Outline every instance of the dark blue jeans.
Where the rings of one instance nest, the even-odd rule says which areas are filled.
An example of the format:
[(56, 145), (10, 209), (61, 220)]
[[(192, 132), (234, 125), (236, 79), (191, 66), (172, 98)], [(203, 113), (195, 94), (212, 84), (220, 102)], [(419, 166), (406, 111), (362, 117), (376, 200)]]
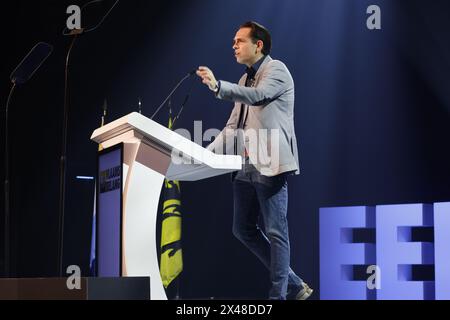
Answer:
[[(262, 176), (253, 166), (247, 164), (234, 178), (233, 184), (234, 196), (234, 210), (233, 233), (249, 250), (255, 254), (270, 271), (271, 288), (268, 299), (286, 299), (286, 295), (295, 296), (303, 287), (303, 281), (290, 269), (290, 250), (287, 215), (288, 197), (288, 186), (286, 174), (273, 177)], [(259, 227), (260, 214), (263, 221), (264, 231)]]

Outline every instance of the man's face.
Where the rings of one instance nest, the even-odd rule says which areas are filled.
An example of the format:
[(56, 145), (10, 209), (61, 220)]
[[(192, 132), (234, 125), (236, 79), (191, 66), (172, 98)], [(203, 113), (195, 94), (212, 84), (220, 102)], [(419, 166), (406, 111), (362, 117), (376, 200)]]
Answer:
[(237, 32), (235, 37), (233, 41), (233, 49), (235, 52), (235, 56), (238, 63), (243, 64), (250, 66), (254, 64), (257, 60), (259, 56), (259, 52), (261, 51), (262, 41), (258, 41), (255, 45), (252, 40), (250, 36), (251, 30), (250, 28), (242, 28)]

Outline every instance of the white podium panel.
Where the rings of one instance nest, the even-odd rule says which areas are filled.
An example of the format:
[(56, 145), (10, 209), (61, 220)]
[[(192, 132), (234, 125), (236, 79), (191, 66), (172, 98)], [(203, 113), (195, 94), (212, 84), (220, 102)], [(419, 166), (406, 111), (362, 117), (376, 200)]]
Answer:
[(164, 179), (183, 181), (196, 181), (240, 170), (242, 161), (241, 156), (217, 155), (157, 123), (137, 113), (132, 113), (105, 126), (94, 131), (91, 139), (100, 144), (106, 149), (123, 143), (123, 183), (122, 194), (123, 204), (122, 213), (121, 256), (122, 276), (127, 277), (150, 276), (151, 286), (150, 296), (152, 300), (163, 300), (167, 299), (160, 275), (157, 252), (156, 225), (159, 201)]

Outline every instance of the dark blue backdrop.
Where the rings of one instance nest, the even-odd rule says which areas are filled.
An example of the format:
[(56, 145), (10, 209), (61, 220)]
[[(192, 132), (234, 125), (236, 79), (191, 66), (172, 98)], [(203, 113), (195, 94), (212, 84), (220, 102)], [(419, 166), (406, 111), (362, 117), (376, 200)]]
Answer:
[[(220, 79), (238, 81), (244, 68), (236, 64), (231, 45), (237, 26), (248, 20), (256, 20), (270, 29), (274, 40), (272, 56), (285, 62), (293, 75), (296, 85), (296, 129), (298, 137), (302, 175), (289, 181), (289, 213), (293, 268), (314, 288), (319, 288), (318, 208), (326, 206), (335, 206), (448, 201), (450, 197), (449, 137), (450, 83), (449, 5), (447, 1), (286, 0), (232, 1), (137, 1), (121, 1), (98, 30), (79, 39), (73, 51), (71, 63), (67, 217), (64, 260), (67, 265), (79, 263), (87, 274), (93, 194), (93, 183), (76, 181), (75, 175), (95, 175), (96, 145), (89, 141), (92, 131), (99, 126), (103, 100), (107, 97), (109, 108), (108, 122), (137, 109), (138, 98), (142, 97), (144, 114), (150, 116), (180, 78), (199, 65), (210, 66)], [(54, 276), (57, 269), (58, 176), (63, 99), (64, 59), (70, 40), (61, 35), (66, 19), (65, 9), (69, 4), (86, 2), (49, 0), (38, 3), (19, 1), (9, 4), (3, 21), (5, 34), (0, 83), (0, 101), (6, 102), (9, 73), (35, 43), (42, 40), (55, 45), (53, 55), (29, 83), (16, 91), (11, 107), (13, 222), (13, 270), (18, 277)], [(200, 182), (183, 184), (183, 244), (185, 268), (181, 283), (181, 295), (186, 298), (229, 297), (265, 298), (268, 287), (268, 275), (261, 265), (231, 234), (232, 198), (230, 179), (225, 176)], [(194, 120), (202, 120), (204, 128), (222, 128), (231, 110), (232, 105), (214, 99), (210, 92), (197, 81), (190, 102), (177, 126), (193, 131)], [(369, 31), (366, 27), (366, 8), (372, 4), (380, 5), (382, 12), (382, 31)], [(179, 106), (189, 86), (187, 82), (173, 99), (174, 107)], [(166, 124), (167, 113), (163, 111), (156, 120)], [(5, 120), (2, 114), (2, 134)]]

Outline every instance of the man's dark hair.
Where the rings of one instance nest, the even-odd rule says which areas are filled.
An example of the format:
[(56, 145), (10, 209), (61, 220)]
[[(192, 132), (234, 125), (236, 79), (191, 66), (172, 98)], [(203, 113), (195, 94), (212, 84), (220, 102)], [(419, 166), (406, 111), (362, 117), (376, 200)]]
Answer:
[(239, 29), (245, 28), (249, 28), (251, 29), (250, 36), (255, 44), (258, 40), (262, 41), (264, 45), (263, 46), (262, 53), (265, 55), (269, 55), (271, 51), (272, 43), (271, 36), (269, 32), (265, 27), (260, 24), (253, 21), (249, 21), (241, 25)]

